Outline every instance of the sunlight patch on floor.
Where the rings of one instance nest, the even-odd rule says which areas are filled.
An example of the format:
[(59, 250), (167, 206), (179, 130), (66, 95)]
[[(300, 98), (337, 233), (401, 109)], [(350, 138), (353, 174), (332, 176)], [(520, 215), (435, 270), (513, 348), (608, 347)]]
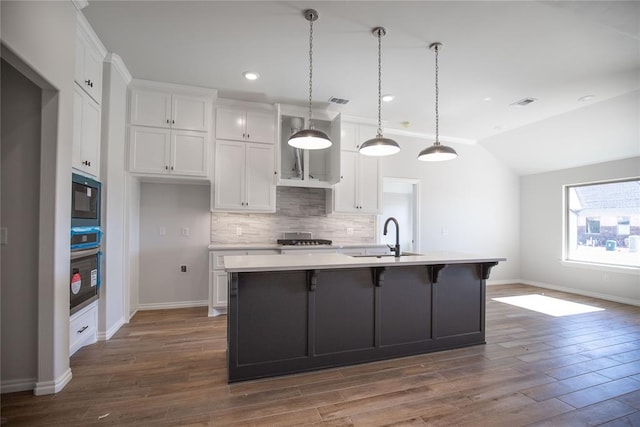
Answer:
[(526, 295), (507, 297), (493, 298), (492, 300), (512, 305), (557, 317), (600, 311), (605, 309), (597, 307), (573, 302), (537, 294)]

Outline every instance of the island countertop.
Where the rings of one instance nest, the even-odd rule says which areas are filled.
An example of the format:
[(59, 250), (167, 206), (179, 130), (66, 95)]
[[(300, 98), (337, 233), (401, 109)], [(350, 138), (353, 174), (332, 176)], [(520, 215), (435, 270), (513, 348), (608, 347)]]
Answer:
[(224, 256), (224, 262), (225, 270), (230, 273), (239, 272), (288, 271), (295, 270), (326, 269), (370, 267), (406, 266), (415, 265), (458, 264), (479, 263), (505, 261), (505, 257), (490, 257), (472, 254), (438, 251), (413, 255), (404, 255), (398, 259), (392, 256), (351, 256), (343, 254), (328, 254), (258, 255)]

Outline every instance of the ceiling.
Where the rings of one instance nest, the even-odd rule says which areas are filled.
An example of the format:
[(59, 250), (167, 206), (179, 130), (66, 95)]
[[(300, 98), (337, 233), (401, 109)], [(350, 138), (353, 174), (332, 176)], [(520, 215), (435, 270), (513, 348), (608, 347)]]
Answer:
[[(313, 77), (313, 106), (341, 111), (342, 115), (377, 120), (377, 41), (370, 31), (377, 26), (385, 26), (387, 34), (382, 40), (382, 92), (396, 95), (394, 100), (381, 106), (385, 133), (413, 135), (432, 141), (435, 129), (434, 53), (427, 47), (436, 40), (444, 44), (440, 54), (440, 140), (453, 146), (463, 143), (480, 143), (520, 174), (536, 173), (640, 155), (640, 2), (630, 1), (495, 1), (406, 1), (313, 1), (295, 2), (273, 1), (90, 1), (83, 13), (109, 51), (120, 55), (134, 78), (216, 88), (220, 97), (260, 102), (305, 105), (308, 98), (308, 48), (309, 26), (301, 11), (312, 7), (320, 13), (314, 25)], [(251, 70), (262, 75), (257, 81), (245, 81), (241, 72)], [(528, 96), (537, 100), (524, 108), (509, 105)], [(331, 96), (350, 100), (346, 105), (329, 104)], [(580, 99), (592, 94), (590, 101)]]

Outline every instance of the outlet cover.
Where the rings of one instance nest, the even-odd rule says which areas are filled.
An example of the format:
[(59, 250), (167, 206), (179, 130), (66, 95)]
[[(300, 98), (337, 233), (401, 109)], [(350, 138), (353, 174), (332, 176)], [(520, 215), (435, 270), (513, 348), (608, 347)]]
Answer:
[(185, 265), (181, 265), (180, 270), (182, 272), (187, 272), (187, 266)]
[(241, 236), (242, 234), (242, 228), (240, 227), (236, 227), (236, 234), (237, 236)]

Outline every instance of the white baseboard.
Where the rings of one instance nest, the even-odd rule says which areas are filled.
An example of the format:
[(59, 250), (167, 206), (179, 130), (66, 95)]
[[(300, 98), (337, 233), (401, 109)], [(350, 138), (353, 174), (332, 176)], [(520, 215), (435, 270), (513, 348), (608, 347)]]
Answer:
[(131, 312), (127, 320), (126, 319), (126, 323), (129, 323), (135, 314), (136, 314), (138, 310), (137, 308), (132, 312)]
[(209, 317), (216, 317), (222, 315), (226, 315), (227, 313), (227, 308), (225, 307), (213, 308), (209, 307), (208, 316)]
[(158, 303), (138, 304), (138, 310), (142, 311), (147, 310), (172, 309), (197, 307), (208, 306), (208, 300), (203, 300), (199, 301), (184, 301), (176, 302)]
[(578, 289), (540, 282), (525, 280), (518, 280), (511, 283), (517, 283), (564, 292), (580, 295), (626, 304), (636, 306), (640, 306), (640, 301), (638, 300), (614, 296), (613, 295), (605, 294)]
[(496, 285), (501, 285), (514, 284), (523, 283), (518, 279), (512, 279), (510, 280), (487, 280), (486, 283), (487, 286)]
[(41, 395), (58, 393), (60, 391), (71, 381), (72, 377), (71, 369), (69, 367), (61, 376), (56, 379), (52, 381), (48, 381), (36, 382), (34, 389), (34, 394), (38, 396)]
[(125, 324), (125, 320), (122, 316), (110, 329), (105, 332), (98, 331), (97, 338), (100, 341), (104, 341), (108, 340)]
[(27, 378), (25, 379), (7, 380), (0, 382), (0, 392), (4, 394), (5, 393), (9, 393), (33, 390), (35, 387), (37, 379), (35, 378)]

